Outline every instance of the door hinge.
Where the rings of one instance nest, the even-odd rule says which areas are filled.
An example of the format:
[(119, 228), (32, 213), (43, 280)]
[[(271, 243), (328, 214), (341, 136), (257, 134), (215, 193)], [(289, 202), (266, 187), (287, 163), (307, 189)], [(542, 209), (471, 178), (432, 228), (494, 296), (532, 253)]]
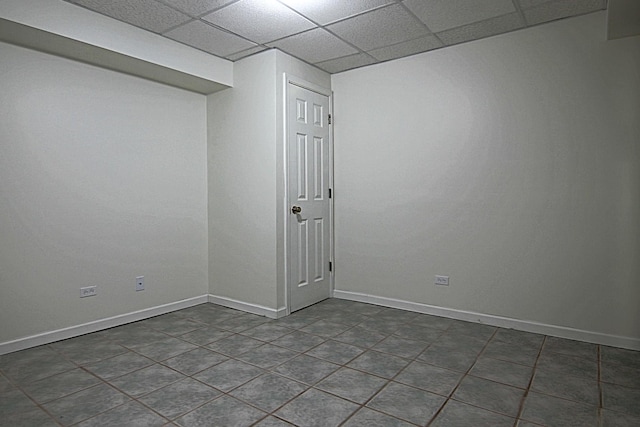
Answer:
[(332, 116), (330, 113), (328, 116), (328, 124), (332, 124)]
[(328, 190), (329, 191), (329, 195), (328, 196), (330, 200), (332, 197), (332, 190), (330, 187)]
[(329, 271), (332, 272), (332, 263), (330, 260), (329, 265)]

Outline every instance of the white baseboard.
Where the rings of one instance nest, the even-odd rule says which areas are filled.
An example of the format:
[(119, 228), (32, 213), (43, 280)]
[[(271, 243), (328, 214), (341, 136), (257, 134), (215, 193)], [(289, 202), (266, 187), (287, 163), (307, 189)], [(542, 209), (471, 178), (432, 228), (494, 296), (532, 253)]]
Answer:
[(0, 343), (0, 355), (9, 353), (74, 337), (114, 327), (141, 320), (208, 302), (208, 296), (204, 295), (197, 297), (191, 298), (116, 316), (98, 320), (79, 325), (38, 334), (6, 342)]
[(274, 309), (260, 305), (255, 304), (224, 297), (212, 295), (210, 293), (208, 301), (212, 303), (218, 304), (226, 307), (244, 311), (250, 313), (275, 319), (282, 317), (286, 315), (286, 308), (282, 307), (277, 309)]
[(607, 334), (541, 323), (473, 312), (440, 307), (408, 301), (347, 291), (334, 290), (333, 294), (334, 298), (356, 301), (416, 312), (483, 324), (541, 334), (611, 346), (636, 350), (640, 350), (640, 339)]

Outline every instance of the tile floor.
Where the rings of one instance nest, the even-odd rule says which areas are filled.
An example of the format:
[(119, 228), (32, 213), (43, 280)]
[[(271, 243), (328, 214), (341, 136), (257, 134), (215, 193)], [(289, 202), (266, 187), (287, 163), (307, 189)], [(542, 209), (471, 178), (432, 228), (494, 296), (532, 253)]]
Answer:
[(127, 325), (15, 353), (0, 356), (0, 426), (263, 426), (416, 426), (640, 426), (640, 352), (532, 334), (332, 298), (282, 319), (272, 320), (211, 304), (201, 305)]

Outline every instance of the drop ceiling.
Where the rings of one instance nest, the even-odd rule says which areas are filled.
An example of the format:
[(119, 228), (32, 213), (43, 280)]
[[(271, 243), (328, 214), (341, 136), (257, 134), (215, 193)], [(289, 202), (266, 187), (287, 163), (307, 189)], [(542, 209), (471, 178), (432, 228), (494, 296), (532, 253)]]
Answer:
[(330, 73), (335, 73), (508, 32), (560, 19), (606, 9), (608, 0), (64, 0), (70, 3), (133, 25), (228, 60), (235, 61), (267, 49), (276, 48)]

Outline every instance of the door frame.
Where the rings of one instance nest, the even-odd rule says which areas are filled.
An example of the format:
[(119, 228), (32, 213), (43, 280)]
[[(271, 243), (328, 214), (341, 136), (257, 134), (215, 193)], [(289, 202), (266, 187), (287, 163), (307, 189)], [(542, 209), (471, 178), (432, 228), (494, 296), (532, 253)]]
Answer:
[(334, 292), (334, 276), (335, 272), (334, 249), (334, 203), (335, 195), (333, 177), (334, 179), (333, 123), (333, 94), (331, 90), (290, 74), (283, 73), (283, 103), (284, 147), (283, 151), (284, 161), (283, 167), (284, 171), (284, 195), (283, 199), (284, 227), (284, 261), (285, 311), (286, 315), (291, 314), (291, 298), (290, 264), (291, 246), (289, 242), (290, 234), (291, 216), (289, 210), (291, 203), (289, 199), (289, 110), (289, 84), (293, 85), (328, 97), (329, 113), (332, 117), (332, 121), (329, 125), (329, 186), (332, 192), (332, 196), (329, 200), (329, 237), (330, 241), (329, 258), (333, 268), (329, 273), (330, 297)]

